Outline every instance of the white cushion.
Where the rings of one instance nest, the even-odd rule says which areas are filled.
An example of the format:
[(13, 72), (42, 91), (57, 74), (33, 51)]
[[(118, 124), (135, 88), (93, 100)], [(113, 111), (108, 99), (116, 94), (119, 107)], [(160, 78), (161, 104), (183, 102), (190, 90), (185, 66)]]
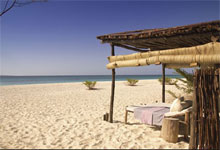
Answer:
[(171, 105), (170, 110), (170, 112), (179, 112), (183, 110), (183, 106), (181, 105), (181, 101), (178, 97), (177, 99), (175, 99)]

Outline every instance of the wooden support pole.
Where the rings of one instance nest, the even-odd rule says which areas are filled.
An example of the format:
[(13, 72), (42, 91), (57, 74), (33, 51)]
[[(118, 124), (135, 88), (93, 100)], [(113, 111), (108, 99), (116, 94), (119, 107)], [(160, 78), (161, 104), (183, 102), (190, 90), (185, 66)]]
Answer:
[(127, 122), (128, 110), (126, 108), (125, 113), (125, 124), (127, 124)]
[(165, 103), (165, 66), (167, 65), (163, 64), (162, 65), (162, 80), (163, 78), (162, 82), (163, 80), (162, 85), (162, 102)]
[(194, 87), (193, 100), (192, 113), (190, 113), (190, 136), (189, 149), (195, 149), (197, 148), (196, 143), (197, 137), (196, 132), (197, 122), (197, 118), (196, 114), (197, 110), (197, 100), (196, 96), (197, 86), (197, 82), (194, 74)]
[(189, 119), (190, 115), (190, 112), (186, 112), (185, 115), (185, 132), (184, 137), (187, 141), (188, 140), (189, 128), (189, 121), (190, 117)]
[[(114, 99), (115, 85), (115, 69), (112, 69), (112, 80), (111, 93), (110, 108), (110, 114), (109, 112), (110, 116), (110, 118), (109, 119), (111, 120), (109, 120), (111, 124), (112, 122), (113, 124), (113, 111)], [(115, 45), (111, 44), (111, 55), (114, 56), (115, 55), (114, 46)]]

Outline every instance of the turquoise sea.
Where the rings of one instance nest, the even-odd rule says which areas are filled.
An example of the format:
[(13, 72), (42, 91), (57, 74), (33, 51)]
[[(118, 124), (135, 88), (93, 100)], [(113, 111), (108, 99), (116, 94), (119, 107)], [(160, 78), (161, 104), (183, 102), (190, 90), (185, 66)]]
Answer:
[[(32, 84), (36, 84), (55, 83), (65, 83), (78, 82), (82, 82), (86, 80), (95, 81), (110, 81), (112, 80), (112, 76), (110, 75), (87, 75), (73, 76), (67, 75), (69, 76), (0, 76), (0, 84), (1, 86), (8, 85), (17, 85)], [(156, 79), (163, 77), (160, 75), (116, 75), (116, 81), (123, 81), (129, 78), (141, 80)], [(182, 76), (176, 75), (165, 75), (168, 77), (175, 78), (180, 77)]]

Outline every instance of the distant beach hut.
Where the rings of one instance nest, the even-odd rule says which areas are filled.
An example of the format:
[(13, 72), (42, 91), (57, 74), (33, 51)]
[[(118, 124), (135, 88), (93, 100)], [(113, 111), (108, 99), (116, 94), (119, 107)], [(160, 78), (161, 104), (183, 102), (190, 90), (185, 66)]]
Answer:
[[(111, 56), (108, 57), (109, 63), (107, 66), (108, 69), (112, 69), (112, 83), (109, 120), (112, 124), (113, 120), (113, 107), (114, 101), (115, 79), (115, 68), (144, 66), (153, 64), (158, 65), (162, 65), (163, 80), (162, 85), (162, 102), (165, 102), (165, 68), (186, 68), (199, 67), (200, 69), (196, 70), (194, 76), (194, 88), (193, 111), (191, 118), (191, 122), (190, 141), (189, 148), (194, 149), (200, 148), (201, 149), (220, 149), (220, 134), (218, 102), (220, 87), (220, 51), (220, 20), (214, 21), (169, 28), (149, 29), (124, 32), (109, 34), (96, 37), (103, 43), (109, 43), (111, 46)], [(115, 56), (115, 46), (138, 52), (133, 54)]]

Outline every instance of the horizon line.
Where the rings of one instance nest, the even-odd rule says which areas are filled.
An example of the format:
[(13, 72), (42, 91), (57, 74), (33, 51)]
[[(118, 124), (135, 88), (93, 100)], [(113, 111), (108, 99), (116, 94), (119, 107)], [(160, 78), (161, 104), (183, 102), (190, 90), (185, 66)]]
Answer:
[[(0, 75), (1, 76), (112, 76), (110, 75)], [(130, 74), (126, 76), (144, 76), (147, 75), (145, 76), (152, 75), (163, 75), (161, 74), (147, 74), (143, 75), (131, 74), (133, 75)], [(120, 74), (115, 76), (122, 76), (120, 75), (125, 76), (127, 75), (125, 74)], [(167, 75), (180, 75), (178, 74), (164, 74)]]

